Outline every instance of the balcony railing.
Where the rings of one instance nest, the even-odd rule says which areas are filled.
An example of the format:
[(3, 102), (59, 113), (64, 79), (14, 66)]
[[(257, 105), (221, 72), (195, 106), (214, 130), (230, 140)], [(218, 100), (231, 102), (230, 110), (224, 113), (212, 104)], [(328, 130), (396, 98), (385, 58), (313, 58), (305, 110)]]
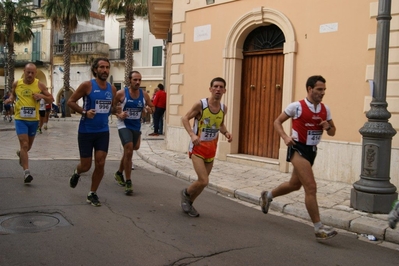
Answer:
[(117, 49), (110, 49), (109, 52), (109, 60), (124, 60), (125, 58), (125, 48), (119, 48)]
[[(108, 55), (109, 49), (109, 45), (105, 43), (97, 42), (83, 42), (81, 43), (75, 43), (71, 44), (71, 50), (72, 54), (97, 54)], [(62, 44), (57, 44), (59, 45), (54, 45), (54, 54), (58, 55), (63, 54), (64, 50), (64, 45)]]
[[(14, 62), (15, 66), (22, 66), (29, 62), (38, 63), (38, 62), (42, 63), (44, 62), (49, 63), (50, 61), (50, 57), (44, 52), (41, 51), (37, 52), (33, 52), (29, 53), (21, 52), (15, 54), (15, 58)], [(0, 57), (0, 67), (4, 67), (5, 66), (5, 62), (3, 57)]]

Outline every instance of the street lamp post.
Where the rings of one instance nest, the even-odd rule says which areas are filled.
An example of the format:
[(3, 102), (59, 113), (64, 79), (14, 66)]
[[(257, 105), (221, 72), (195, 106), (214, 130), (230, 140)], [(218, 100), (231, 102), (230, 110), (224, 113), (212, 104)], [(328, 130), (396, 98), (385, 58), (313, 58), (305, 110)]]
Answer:
[(366, 117), (369, 119), (359, 131), (363, 137), (362, 148), (362, 155), (360, 180), (354, 183), (351, 192), (350, 206), (356, 209), (371, 213), (389, 213), (393, 201), (397, 199), (398, 195), (396, 191), (396, 187), (389, 181), (391, 154), (392, 138), (397, 132), (387, 120), (392, 116), (387, 109), (386, 94), (388, 71), (389, 39), (390, 31), (391, 9), (391, 0), (380, 0), (378, 6), (375, 63), (372, 100), (370, 104), (371, 109), (367, 112)]

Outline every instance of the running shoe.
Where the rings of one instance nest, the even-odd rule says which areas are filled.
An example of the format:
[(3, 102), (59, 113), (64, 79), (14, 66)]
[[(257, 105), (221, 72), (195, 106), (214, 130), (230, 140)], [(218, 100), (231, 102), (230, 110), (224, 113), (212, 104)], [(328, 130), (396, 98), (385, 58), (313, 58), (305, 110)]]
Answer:
[(47, 125), (45, 125), (44, 128), (46, 131), (48, 129)]
[(191, 201), (189, 197), (186, 193), (186, 189), (183, 189), (181, 192), (181, 205), (183, 212), (188, 213), (190, 209), (191, 204), (192, 205)]
[(125, 180), (123, 174), (118, 171), (117, 171), (114, 176), (116, 181), (117, 181), (119, 185), (124, 187), (126, 183), (125, 184)]
[(132, 187), (132, 183), (131, 180), (126, 180), (125, 193), (127, 195), (132, 195), (133, 191)]
[(388, 217), (389, 227), (393, 229), (395, 229), (397, 224), (399, 221), (399, 200), (396, 200), (393, 204), (392, 209), (389, 214)]
[(262, 191), (261, 194), (261, 201), (262, 199), (261, 205), (261, 209), (263, 213), (267, 214), (271, 203), (272, 201), (272, 199), (267, 198), (268, 191)]
[(337, 235), (337, 232), (331, 227), (324, 225), (322, 225), (316, 232), (315, 230), (315, 235), (317, 240), (325, 240), (333, 237)]
[(33, 179), (33, 177), (29, 174), (27, 175), (25, 175), (24, 180), (24, 182), (25, 184), (30, 183)]
[(76, 169), (70, 179), (70, 186), (71, 188), (75, 188), (77, 185), (80, 178), (80, 176), (81, 175), (77, 174), (77, 170)]
[(187, 213), (189, 216), (193, 217), (197, 217), (200, 215), (192, 205), (192, 202), (187, 194), (187, 190), (185, 189), (184, 188), (181, 192), (181, 205), (183, 212)]
[(94, 192), (90, 192), (88, 196), (87, 197), (87, 202), (91, 204), (91, 205), (96, 207), (101, 206), (101, 202), (100, 204), (99, 199), (96, 193)]
[(39, 134), (42, 134), (42, 132), (41, 128), (38, 128), (37, 131)]
[(195, 206), (190, 205), (190, 208), (188, 212), (186, 213), (191, 217), (197, 217), (201, 216), (199, 214), (194, 207)]
[(20, 150), (17, 150), (16, 153), (19, 158), (19, 165), (22, 166), (22, 164), (20, 156)]

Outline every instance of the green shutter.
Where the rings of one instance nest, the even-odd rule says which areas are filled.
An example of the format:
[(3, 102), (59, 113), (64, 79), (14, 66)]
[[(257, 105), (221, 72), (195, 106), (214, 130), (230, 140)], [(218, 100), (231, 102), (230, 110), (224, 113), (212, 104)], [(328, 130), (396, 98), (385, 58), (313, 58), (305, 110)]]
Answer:
[(152, 62), (152, 66), (162, 66), (162, 46), (155, 46), (157, 47), (153, 47), (153, 53)]

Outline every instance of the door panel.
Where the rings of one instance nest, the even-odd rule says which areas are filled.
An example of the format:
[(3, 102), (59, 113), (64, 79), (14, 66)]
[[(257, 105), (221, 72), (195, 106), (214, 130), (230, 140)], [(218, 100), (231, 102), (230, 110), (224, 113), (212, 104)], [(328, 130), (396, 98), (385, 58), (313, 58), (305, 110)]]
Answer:
[(243, 74), (241, 92), (240, 134), (239, 135), (239, 153), (277, 159), (278, 155), (280, 139), (277, 133), (274, 129), (273, 122), (281, 112), (282, 108), (283, 68), (284, 56), (281, 49), (276, 49), (257, 52), (250, 52), (244, 53), (243, 68)]

